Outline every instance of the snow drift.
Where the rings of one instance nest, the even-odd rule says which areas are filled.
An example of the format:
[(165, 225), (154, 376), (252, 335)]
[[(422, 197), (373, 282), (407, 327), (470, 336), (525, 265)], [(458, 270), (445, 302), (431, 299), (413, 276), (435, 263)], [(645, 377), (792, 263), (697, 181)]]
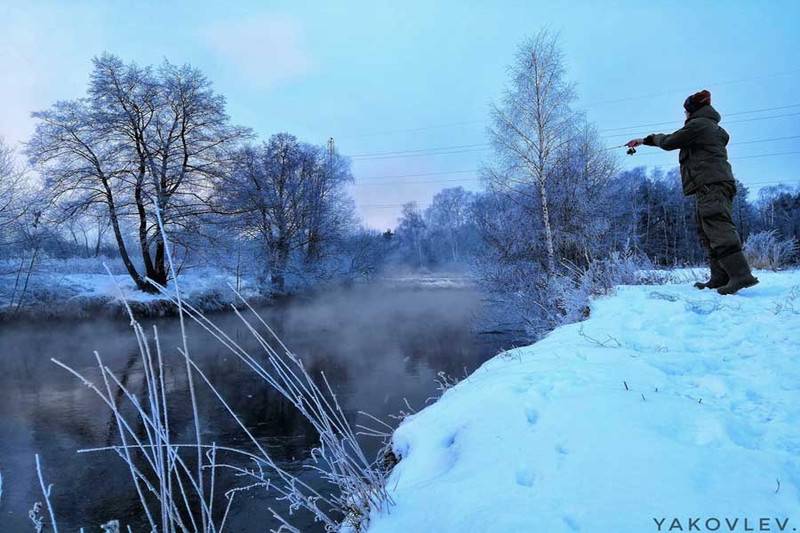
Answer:
[(387, 483), (396, 506), (373, 520), (369, 533), (430, 532), (542, 532), (641, 533), (651, 531), (793, 531), (800, 523), (800, 271), (782, 273), (758, 273), (762, 284), (734, 296), (723, 297), (711, 291), (698, 291), (689, 285), (621, 286), (614, 295), (594, 301), (588, 321), (558, 328), (537, 344), (500, 354), (445, 394), (438, 402), (405, 420), (393, 435), (394, 452), (402, 458)]

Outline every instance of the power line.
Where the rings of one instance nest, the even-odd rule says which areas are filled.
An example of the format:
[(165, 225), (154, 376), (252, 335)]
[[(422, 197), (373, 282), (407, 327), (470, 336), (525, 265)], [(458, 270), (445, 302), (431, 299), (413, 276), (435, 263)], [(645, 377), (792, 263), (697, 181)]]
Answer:
[(467, 153), (484, 152), (489, 149), (489, 143), (485, 143), (483, 148), (479, 148), (456, 150), (424, 153), (388, 156), (356, 158), (356, 161), (370, 161), (392, 159), (400, 159), (420, 157), (425, 157), (443, 155), (460, 154)]
[(464, 121), (432, 125), (413, 128), (393, 130), (363, 134), (354, 135), (340, 136), (338, 138), (350, 139), (351, 138), (360, 138), (394, 134), (401, 133), (407, 133), (416, 132), (434, 129), (442, 129), (456, 126), (482, 123), (486, 120), (472, 120), (470, 121)]
[[(469, 173), (478, 171), (478, 169), (465, 169), (461, 170), (430, 172), (407, 174), (403, 174), (383, 176), (376, 176), (364, 178), (358, 181), (365, 182), (376, 180), (392, 179), (410, 177), (421, 177), (439, 175), (445, 175)], [(800, 138), (800, 136), (787, 136), (783, 137), (779, 137), (731, 143), (730, 146), (745, 144), (751, 144)], [(662, 156), (666, 156), (671, 154), (657, 152), (645, 154), (640, 154), (639, 157)], [(763, 154), (767, 156), (790, 154), (795, 152), (786, 152), (777, 154)], [(741, 159), (743, 157), (736, 157), (731, 160)], [(759, 155), (761, 158), (763, 155)]]
[(385, 186), (389, 185), (393, 186), (402, 185), (427, 184), (448, 183), (479, 183), (474, 179), (456, 179), (452, 180), (429, 180), (413, 181), (391, 182), (381, 182), (359, 183), (353, 184), (356, 186)]
[[(477, 183), (478, 179), (429, 180), (407, 181), (391, 181), (396, 178), (413, 177), (418, 177), (467, 173), (475, 173), (480, 172), (480, 169), (467, 169), (469, 170), (408, 174), (402, 175), (371, 177), (354, 183), (354, 186), (390, 186), (420, 184), (447, 183)], [(783, 156), (787, 155), (800, 154), (800, 150), (790, 151), (734, 157), (731, 161), (756, 158), (765, 158)], [(641, 157), (657, 155), (668, 155), (659, 153), (654, 153), (650, 154), (642, 154)], [(762, 142), (774, 140), (773, 138), (749, 142)], [(794, 138), (799, 136), (793, 136), (785, 138)], [(653, 165), (656, 166), (668, 166), (666, 165)]]
[[(778, 141), (796, 139), (800, 138), (800, 135), (794, 135), (792, 136), (776, 137), (772, 138), (752, 140), (748, 141), (742, 141), (728, 144), (727, 146), (733, 146), (751, 144), (755, 144), (767, 142), (774, 142)], [(672, 156), (669, 152), (659, 151), (657, 152), (653, 152), (641, 154), (638, 154), (637, 157), (650, 157), (657, 156), (655, 157)], [(741, 155), (730, 159), (734, 160), (743, 158)], [(793, 153), (792, 151), (787, 153)]]
[[(445, 155), (469, 153), (478, 153), (485, 152), (490, 149), (492, 143), (483, 143), (485, 144), (473, 145), (474, 146), (484, 146), (481, 148), (435, 152), (431, 152), (438, 149), (428, 149), (429, 153), (413, 154), (393, 156), (387, 156), (363, 158), (357, 160), (362, 161), (366, 161), (390, 159), (397, 159), (434, 156), (439, 155)], [(778, 138), (752, 141), (732, 143), (729, 146), (740, 144), (756, 143), (789, 139), (800, 138), (800, 136), (789, 136)], [(632, 134), (628, 133), (626, 136)]]
[(796, 186), (800, 186), (800, 180), (796, 183), (788, 183), (784, 181), (767, 181), (765, 182), (755, 182), (745, 183), (743, 182), (745, 186), (758, 185), (776, 185), (781, 184), (779, 185)]
[(471, 173), (476, 171), (476, 169), (466, 169), (462, 170), (448, 171), (434, 172), (430, 172), (411, 174), (391, 175), (387, 176), (383, 176), (371, 177), (362, 179), (362, 181), (368, 181), (374, 179), (390, 179), (408, 177), (417, 177), (439, 175), (447, 175), (456, 174)]
[(741, 119), (727, 122), (727, 124), (734, 124), (741, 123), (750, 122), (769, 119), (796, 116), (800, 115), (800, 111), (795, 113), (783, 114), (778, 115), (774, 115), (766, 117), (758, 117), (746, 119)]
[[(800, 107), (800, 104), (791, 104), (793, 105), (788, 105), (769, 108), (764, 108), (755, 110), (730, 113), (725, 113), (725, 117), (762, 112), (773, 111), (792, 108)], [(598, 130), (600, 132), (607, 132), (641, 128), (646, 127), (674, 124), (679, 121), (674, 120), (645, 124), (640, 125)]]
[(781, 137), (766, 139), (747, 141), (741, 141), (734, 143), (730, 143), (728, 146), (740, 145), (745, 144), (752, 144), (766, 142), (778, 141), (783, 140), (800, 138), (800, 135), (791, 136)]
[(761, 154), (757, 155), (743, 156), (732, 158), (732, 160), (737, 160), (757, 158), (763, 158), (767, 157), (780, 156), (794, 154), (800, 154), (800, 150), (796, 150), (798, 151), (793, 151), (783, 152), (768, 154)]
[(354, 154), (349, 157), (354, 158), (358, 158), (366, 156), (378, 156), (396, 154), (400, 154), (432, 151), (437, 150), (444, 150), (468, 148), (479, 146), (485, 146), (490, 143), (477, 143), (473, 144), (455, 145), (443, 147), (419, 149), (412, 150), (396, 151), (373, 152), (358, 154)]
[[(774, 156), (794, 154), (795, 153), (800, 153), (800, 151), (791, 151), (787, 152), (783, 152), (770, 154), (761, 154), (745, 156), (736, 156), (729, 159), (732, 161), (743, 159)], [(772, 141), (782, 139), (800, 138), (800, 136), (793, 136), (789, 137), (755, 141), (751, 141), (744, 143), (731, 143), (730, 146), (741, 144), (752, 144), (762, 142)], [(672, 154), (661, 152), (652, 152), (638, 155), (637, 157), (658, 157), (671, 156)]]
[[(357, 184), (355, 185), (374, 186), (400, 186), (404, 185), (427, 184), (458, 183), (478, 185), (480, 180), (472, 179), (470, 180), (437, 180), (410, 182), (388, 183), (377, 183)], [(800, 185), (800, 178), (797, 183), (791, 183), (784, 180), (761, 182), (751, 182), (745, 185), (760, 185), (775, 184), (796, 185)]]
[[(418, 127), (352, 135), (339, 136), (340, 139), (369, 137), (421, 131), (481, 123), (485, 123), (485, 119), (481, 120), (477, 120), (463, 121), (439, 124), (434, 124)], [(619, 99), (590, 102), (581, 107), (589, 107), (644, 99), (679, 93), (688, 93), (695, 89), (675, 89), (669, 91), (636, 96)], [(709, 87), (716, 87), (733, 84), (741, 83), (774, 77), (800, 73), (800, 68), (795, 70), (776, 72), (751, 77), (705, 84)]]
[[(362, 161), (424, 157), (435, 155), (457, 154), (464, 153), (481, 152), (491, 147), (491, 143), (474, 143), (472, 144), (453, 145), (439, 147), (397, 151), (370, 152), (353, 155), (352, 159)], [(800, 107), (800, 104), (788, 105), (729, 113), (725, 116), (736, 116), (755, 113)], [(601, 130), (599, 132), (608, 131), (631, 130), (652, 126), (671, 125), (680, 125), (681, 121), (674, 121), (661, 122)], [(726, 124), (732, 124), (795, 116), (800, 116), (800, 112), (790, 113), (730, 121), (726, 121)], [(610, 138), (623, 137), (633, 134), (633, 132), (602, 136), (600, 138)]]
[[(362, 204), (358, 206), (360, 207), (381, 209), (384, 208), (393, 208), (402, 207), (408, 203), (415, 203), (413, 200), (408, 202), (399, 204)], [(430, 206), (417, 206), (421, 209), (425, 209)]]
[[(796, 116), (800, 116), (800, 111), (795, 113), (791, 113), (775, 115), (764, 117), (758, 117), (747, 119), (743, 119), (732, 121), (725, 121), (725, 125), (764, 120)], [(628, 133), (617, 134), (606, 136), (600, 137), (607, 139), (623, 137), (626, 137), (634, 134), (634, 132), (626, 132)], [(670, 123), (677, 125), (681, 123), (677, 121)]]
[[(589, 107), (596, 105), (601, 105), (626, 102), (631, 101), (651, 98), (679, 93), (687, 94), (696, 90), (696, 88), (676, 89), (663, 92), (617, 99), (592, 102), (585, 105)], [(780, 76), (800, 73), (800, 68), (794, 70), (777, 72), (744, 78), (719, 82), (714, 82), (706, 84), (707, 87), (716, 87), (734, 84)]]

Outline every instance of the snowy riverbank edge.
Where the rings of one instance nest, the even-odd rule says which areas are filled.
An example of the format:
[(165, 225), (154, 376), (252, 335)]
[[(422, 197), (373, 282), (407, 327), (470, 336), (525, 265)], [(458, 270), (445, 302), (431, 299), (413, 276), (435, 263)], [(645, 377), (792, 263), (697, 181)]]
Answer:
[(439, 401), (405, 420), (393, 435), (394, 453), (402, 458), (387, 483), (396, 505), (387, 513), (373, 517), (369, 533), (395, 533), (412, 531), (461, 532), (548, 532), (635, 533), (665, 531), (678, 520), (685, 531), (694, 517), (709, 532), (720, 519), (723, 531), (743, 531), (767, 517), (772, 531), (800, 527), (800, 270), (779, 273), (757, 272), (762, 284), (734, 296), (723, 297), (711, 291), (698, 291), (689, 284), (619, 287), (614, 294), (594, 301), (587, 321), (558, 328), (537, 344), (499, 354), (445, 394)]
[[(145, 293), (137, 289), (132, 279), (126, 275), (109, 275), (105, 273), (68, 273), (60, 274), (51, 273), (38, 276), (25, 295), (22, 306), (10, 305), (8, 298), (0, 299), (0, 320), (27, 319), (74, 319), (97, 315), (126, 317), (125, 301), (137, 317), (171, 316), (177, 313), (176, 307), (165, 295)], [(187, 303), (203, 311), (215, 311), (228, 308), (236, 302), (236, 296), (229, 286), (236, 286), (235, 278), (222, 273), (209, 271), (196, 274), (180, 275), (179, 280), (181, 295)], [(263, 296), (249, 284), (239, 286), (240, 293), (254, 305), (270, 301), (269, 297)], [(169, 289), (174, 290), (174, 284), (170, 284)]]
[[(18, 306), (0, 289), (0, 320), (41, 318), (56, 319), (74, 319), (97, 315), (127, 317), (124, 301), (128, 303), (136, 317), (171, 316), (177, 314), (177, 308), (169, 299), (159, 294), (149, 294), (138, 290), (130, 277), (124, 274), (115, 274), (113, 278), (106, 273), (46, 273), (35, 277), (24, 297), (22, 306)], [(197, 271), (179, 276), (179, 286), (185, 302), (204, 312), (220, 311), (241, 303), (231, 287), (238, 287), (238, 291), (251, 305), (258, 306), (279, 300), (282, 296), (265, 294), (250, 280), (243, 280), (213, 269)], [(380, 276), (370, 281), (360, 280), (353, 283), (373, 283), (396, 289), (459, 289), (471, 286), (475, 283), (461, 274), (447, 275), (422, 274), (390, 277)], [(313, 294), (313, 290), (323, 290), (327, 285), (316, 287), (296, 288), (286, 295)], [(13, 275), (0, 276), (0, 286), (9, 289), (16, 284)], [(328, 286), (340, 287), (345, 284), (330, 282)], [(169, 289), (174, 290), (174, 284), (170, 283)]]

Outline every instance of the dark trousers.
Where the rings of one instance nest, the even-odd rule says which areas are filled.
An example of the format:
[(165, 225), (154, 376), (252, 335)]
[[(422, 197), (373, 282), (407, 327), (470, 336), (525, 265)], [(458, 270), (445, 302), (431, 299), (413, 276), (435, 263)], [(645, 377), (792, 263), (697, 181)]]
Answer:
[(733, 220), (733, 199), (737, 193), (735, 183), (731, 182), (720, 182), (702, 186), (696, 193), (697, 217), (697, 230), (702, 245), (711, 259), (721, 259), (741, 250), (741, 241)]

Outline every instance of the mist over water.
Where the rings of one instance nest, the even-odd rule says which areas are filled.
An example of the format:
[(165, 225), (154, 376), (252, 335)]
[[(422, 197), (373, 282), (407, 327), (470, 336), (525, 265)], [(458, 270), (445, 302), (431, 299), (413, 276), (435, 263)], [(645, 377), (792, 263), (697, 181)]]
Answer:
[[(119, 519), (140, 531), (144, 523), (127, 467), (113, 452), (77, 454), (75, 450), (119, 443), (110, 411), (92, 391), (50, 361), (52, 356), (94, 379), (99, 376), (93, 354), (95, 350), (128, 388), (141, 397), (145, 394), (141, 363), (135, 338), (126, 320), (95, 318), (78, 322), (20, 323), (0, 325), (0, 472), (4, 477), (2, 519), (11, 531), (25, 531), (29, 526), (27, 510), (42, 497), (35, 474), (34, 453), (41, 454), (46, 480), (53, 483), (53, 504), (62, 530), (77, 531), (82, 525), (90, 532), (109, 519)], [(352, 425), (378, 425), (356, 411), (363, 410), (396, 425), (389, 416), (407, 410), (406, 401), (417, 410), (436, 394), (437, 371), (460, 378), (512, 343), (512, 339), (478, 334), (473, 325), (484, 309), (478, 293), (471, 288), (401, 288), (375, 284), (326, 293), (258, 310), (261, 315), (315, 377), (324, 371)], [(247, 426), (280, 464), (289, 471), (301, 471), (318, 439), (302, 416), (216, 340), (193, 323), (188, 323), (189, 352)], [(176, 348), (181, 344), (179, 324), (175, 318), (142, 321), (148, 332), (156, 324), (165, 355), (173, 442), (193, 442), (193, 430), (184, 363)], [(203, 441), (248, 449), (248, 443), (238, 427), (204, 384), (197, 381)], [(272, 523), (267, 506), (285, 512), (285, 502), (273, 502), (259, 489), (237, 497), (229, 524), (230, 531), (268, 530)], [(212, 320), (257, 358), (263, 352), (233, 312), (212, 315)], [(361, 439), (368, 457), (374, 457), (381, 444), (376, 438)], [(321, 526), (300, 515), (297, 521), (302, 531), (322, 531)], [(319, 484), (307, 468), (302, 479)]]

